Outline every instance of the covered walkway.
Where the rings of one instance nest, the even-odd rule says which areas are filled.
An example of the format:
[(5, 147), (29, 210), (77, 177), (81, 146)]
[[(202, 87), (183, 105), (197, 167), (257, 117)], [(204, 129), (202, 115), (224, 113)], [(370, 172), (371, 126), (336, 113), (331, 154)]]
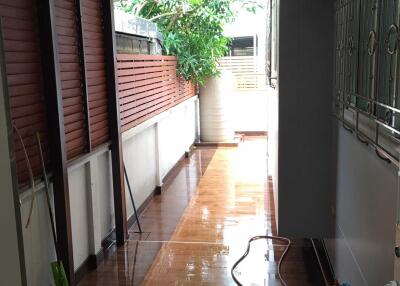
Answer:
[[(124, 247), (117, 249), (112, 245), (102, 265), (85, 277), (79, 285), (235, 285), (229, 272), (233, 264), (244, 252), (249, 238), (256, 235), (269, 234), (276, 234), (276, 228), (273, 201), (272, 182), (267, 178), (266, 137), (247, 137), (238, 148), (197, 148), (193, 153), (172, 176), (167, 188), (161, 196), (155, 197), (141, 215), (142, 227), (145, 233), (141, 235), (135, 233), (136, 224), (130, 230), (130, 238)], [(277, 275), (277, 264), (285, 246), (259, 240), (253, 244), (248, 258), (237, 268), (236, 273), (243, 285), (281, 285)], [(283, 273), (288, 285), (323, 285), (319, 269), (310, 244), (306, 241), (295, 241), (284, 264)]]

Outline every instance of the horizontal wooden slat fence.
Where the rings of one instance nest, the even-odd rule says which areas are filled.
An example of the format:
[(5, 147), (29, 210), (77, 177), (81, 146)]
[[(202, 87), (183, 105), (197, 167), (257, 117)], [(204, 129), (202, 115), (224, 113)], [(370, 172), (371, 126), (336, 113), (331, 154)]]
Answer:
[(266, 77), (267, 79), (265, 68), (265, 59), (261, 57), (251, 56), (232, 56), (230, 57), (224, 57), (219, 60), (219, 69), (222, 71), (231, 71), (233, 76), (234, 82), (233, 82), (235, 90), (253, 90), (264, 89), (266, 86)]
[(180, 78), (176, 74), (177, 61), (176, 57), (170, 56), (150, 55), (117, 54), (118, 84), (120, 107), (120, 114), (122, 130), (123, 132), (145, 121), (187, 99), (195, 95), (195, 85)]

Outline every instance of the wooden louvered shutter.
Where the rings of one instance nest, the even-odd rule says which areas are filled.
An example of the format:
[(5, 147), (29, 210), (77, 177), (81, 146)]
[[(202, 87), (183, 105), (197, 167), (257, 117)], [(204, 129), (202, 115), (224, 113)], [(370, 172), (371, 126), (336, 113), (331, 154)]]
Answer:
[[(41, 168), (35, 138), (35, 132), (39, 131), (42, 137), (45, 159), (48, 163), (47, 123), (46, 106), (42, 91), (42, 75), (37, 22), (37, 17), (34, 0), (20, 0), (16, 1), (0, 0), (0, 13), (4, 43), (6, 68), (10, 106), (11, 119), (19, 130), (27, 148), (27, 152), (31, 162), (35, 176), (41, 174)], [(20, 185), (28, 183), (28, 173), (21, 144), (14, 132), (14, 138), (17, 166), (18, 181)]]
[(84, 46), (86, 65), (86, 73), (88, 89), (88, 95), (90, 120), (92, 148), (109, 141), (108, 117), (107, 97), (105, 55), (104, 42), (103, 25), (102, 4), (102, 0), (81, 0), (82, 14), (82, 23), (84, 39)]
[(64, 112), (64, 119), (67, 157), (69, 160), (82, 154), (86, 151), (88, 146), (87, 137), (87, 130), (84, 107), (80, 60), (79, 47), (79, 39), (76, 7), (74, 0), (55, 0), (56, 12), (56, 29), (58, 40), (58, 46), (62, 92)]

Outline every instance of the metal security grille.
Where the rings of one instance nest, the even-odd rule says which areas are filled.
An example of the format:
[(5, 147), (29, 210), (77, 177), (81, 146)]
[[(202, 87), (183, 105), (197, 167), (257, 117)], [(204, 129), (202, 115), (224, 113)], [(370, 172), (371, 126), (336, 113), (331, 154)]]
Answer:
[(340, 0), (336, 2), (335, 17), (336, 21), (335, 40), (336, 49), (335, 60), (334, 111), (337, 118), (342, 122), (345, 129), (356, 133), (359, 140), (376, 148), (377, 153), (385, 160), (390, 161), (398, 165), (399, 153), (397, 149), (400, 139), (400, 120), (399, 85), (400, 81), (398, 73), (400, 62), (398, 54), (398, 47), (400, 39), (399, 29), (400, 13), (400, 0), (394, 0), (388, 1), (384, 0)]

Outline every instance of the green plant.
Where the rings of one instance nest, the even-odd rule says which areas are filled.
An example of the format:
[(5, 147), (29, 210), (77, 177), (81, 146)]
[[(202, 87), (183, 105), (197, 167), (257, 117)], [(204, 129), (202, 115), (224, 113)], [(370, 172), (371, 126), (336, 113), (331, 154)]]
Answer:
[[(142, 17), (150, 20), (156, 22), (164, 38), (163, 45), (163, 52), (168, 55), (174, 55), (178, 57), (178, 74), (182, 76), (185, 80), (189, 80), (195, 83), (204, 84), (208, 78), (218, 76), (219, 72), (217, 67), (218, 59), (227, 54), (230, 39), (223, 35), (223, 28), (225, 24), (234, 20), (235, 14), (233, 7), (233, 0), (120, 0), (117, 5), (118, 8), (134, 15)], [(256, 0), (236, 0), (240, 7), (249, 11), (253, 11), (260, 6)]]

